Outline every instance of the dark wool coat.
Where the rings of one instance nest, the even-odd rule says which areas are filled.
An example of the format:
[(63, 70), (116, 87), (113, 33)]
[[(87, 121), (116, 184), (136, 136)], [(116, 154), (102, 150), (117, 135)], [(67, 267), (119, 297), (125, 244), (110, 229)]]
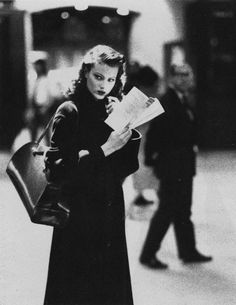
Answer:
[(190, 109), (183, 105), (175, 90), (171, 88), (169, 88), (160, 100), (165, 112), (159, 117), (153, 120), (147, 133), (145, 145), (145, 162), (148, 166), (152, 166), (157, 177), (161, 179), (165, 178), (170, 179), (182, 178), (187, 177), (191, 177), (195, 175), (195, 159), (194, 144), (195, 146), (197, 141), (196, 124), (196, 120), (190, 116), (194, 113)]
[[(64, 194), (70, 198), (70, 203), (71, 212), (69, 224), (64, 229), (54, 229), (50, 258), (45, 300), (45, 305), (133, 305), (125, 232), (124, 201), (122, 187), (122, 182), (125, 177), (138, 169), (138, 161), (137, 157), (139, 142), (131, 140), (120, 150), (107, 157), (105, 157), (100, 147), (107, 139), (112, 130), (103, 122), (106, 116), (105, 101), (96, 101), (87, 90), (76, 103), (78, 111), (76, 111), (71, 102), (65, 102), (58, 109), (54, 120), (51, 146), (59, 148), (61, 155), (66, 161), (70, 169), (68, 174), (70, 183), (64, 186)], [(80, 158), (78, 163), (78, 152), (82, 150), (88, 150), (90, 154)]]

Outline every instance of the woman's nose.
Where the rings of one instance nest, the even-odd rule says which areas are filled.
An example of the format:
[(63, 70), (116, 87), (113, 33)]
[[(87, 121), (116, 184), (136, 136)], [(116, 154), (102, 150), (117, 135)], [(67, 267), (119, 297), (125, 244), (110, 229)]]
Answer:
[(100, 88), (103, 89), (105, 88), (105, 82), (104, 81), (100, 83)]

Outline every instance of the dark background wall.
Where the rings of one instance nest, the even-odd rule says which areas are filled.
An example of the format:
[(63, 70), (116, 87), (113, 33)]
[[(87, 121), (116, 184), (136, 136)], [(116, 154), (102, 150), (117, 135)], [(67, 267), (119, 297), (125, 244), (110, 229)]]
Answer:
[(79, 11), (72, 7), (67, 7), (51, 9), (33, 13), (32, 16), (32, 21), (34, 37), (34, 49), (37, 49), (47, 51), (49, 55), (50, 64), (52, 68), (60, 68), (60, 63), (58, 60), (58, 53), (60, 53), (60, 58), (69, 65), (73, 66), (75, 57), (79, 59), (79, 54), (82, 54), (87, 50), (97, 44), (108, 44), (120, 51), (128, 56), (129, 37), (131, 24), (133, 19), (137, 14), (133, 12), (126, 16), (122, 16), (117, 14), (115, 9), (102, 7), (94, 7), (90, 6), (86, 11)]

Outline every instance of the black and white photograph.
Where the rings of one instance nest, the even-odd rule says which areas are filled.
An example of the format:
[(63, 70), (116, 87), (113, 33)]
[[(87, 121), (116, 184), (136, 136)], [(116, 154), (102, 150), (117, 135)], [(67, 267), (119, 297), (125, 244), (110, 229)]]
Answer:
[(0, 305), (236, 305), (236, 75), (236, 4), (233, 0), (0, 0)]

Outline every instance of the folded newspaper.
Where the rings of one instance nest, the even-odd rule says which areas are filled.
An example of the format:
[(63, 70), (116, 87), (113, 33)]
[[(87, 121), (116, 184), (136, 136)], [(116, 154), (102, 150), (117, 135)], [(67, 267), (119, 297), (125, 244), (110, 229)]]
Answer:
[(104, 122), (109, 125), (114, 130), (119, 130), (123, 128), (128, 125), (131, 128), (135, 128), (142, 125), (147, 122), (164, 112), (164, 110), (162, 106), (157, 98), (155, 98), (150, 102), (149, 98), (141, 91), (137, 88), (133, 87), (123, 99), (121, 103), (115, 106), (113, 111)]

